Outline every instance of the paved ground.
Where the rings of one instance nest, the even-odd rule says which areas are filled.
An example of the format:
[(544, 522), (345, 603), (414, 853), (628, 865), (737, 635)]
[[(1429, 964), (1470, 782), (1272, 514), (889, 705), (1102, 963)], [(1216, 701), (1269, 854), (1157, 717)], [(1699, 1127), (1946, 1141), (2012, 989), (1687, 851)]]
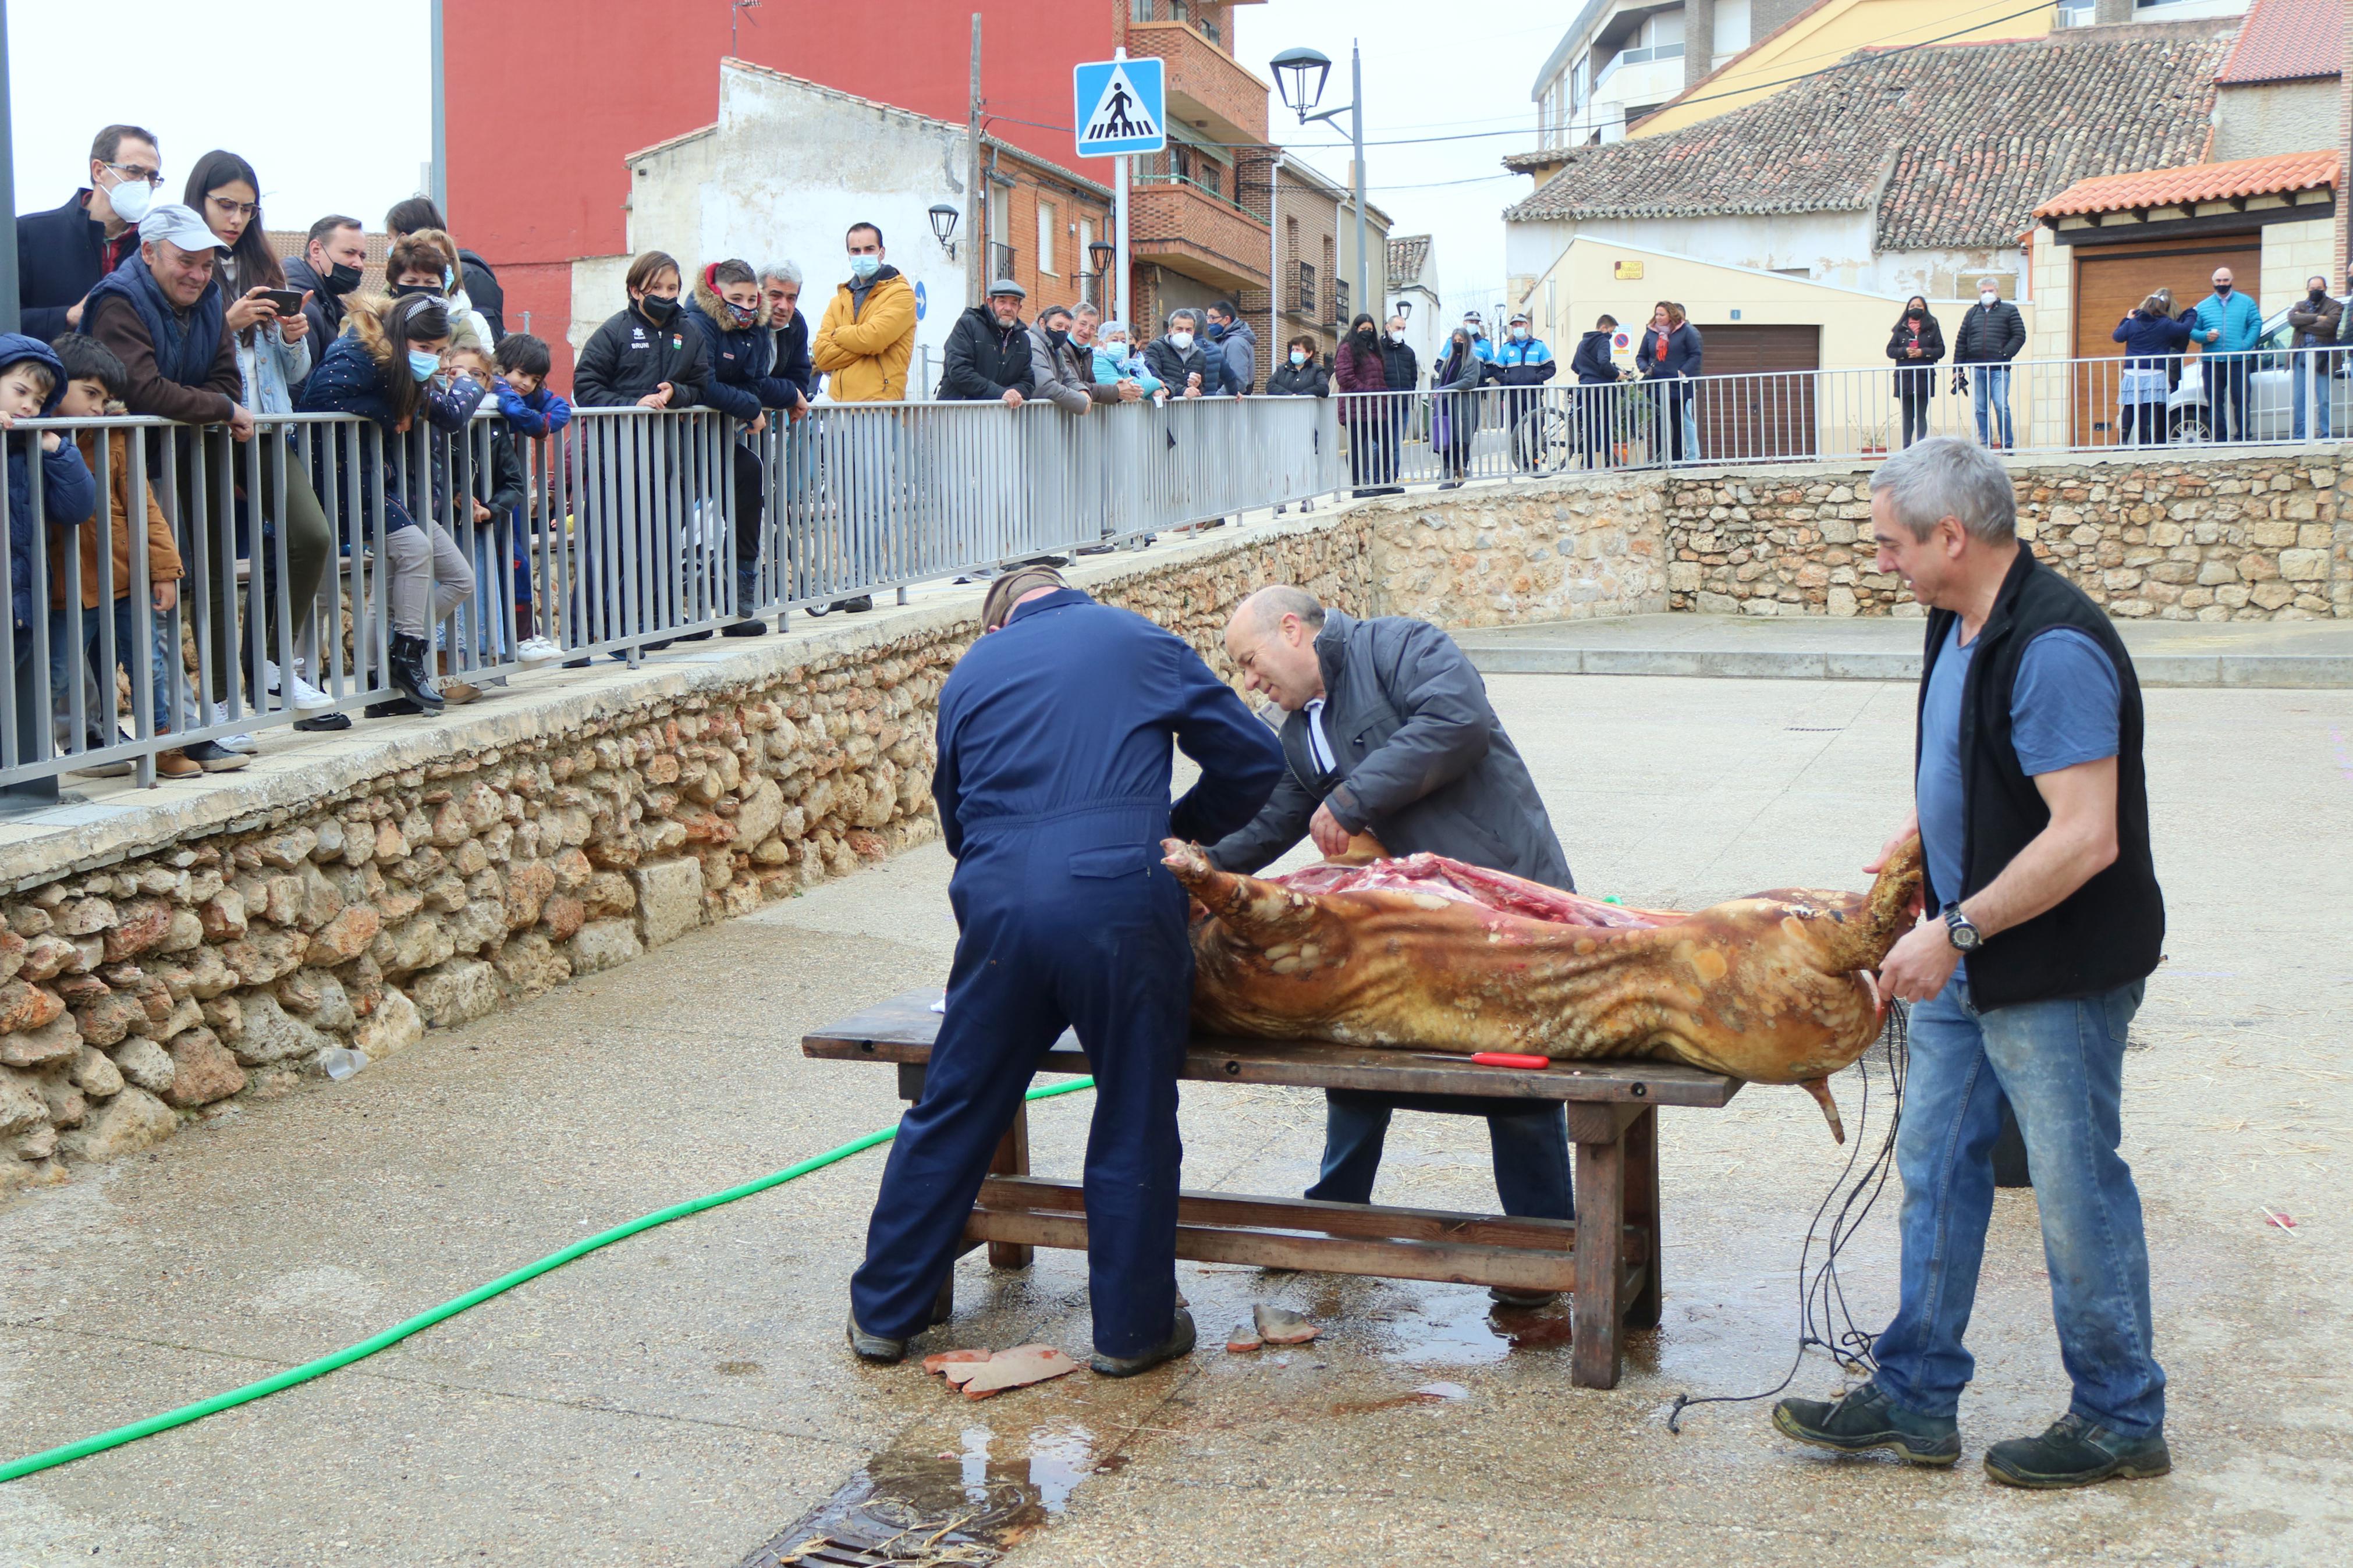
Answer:
[[(1919, 619), (1739, 616), (1678, 613), (1554, 622), (1462, 631), (1459, 639), (1487, 673), (1698, 676), (1771, 679), (1916, 679), (1924, 629)], [(2323, 689), (2353, 689), (2353, 621), (2219, 623), (2144, 621), (2118, 623), (2144, 686)]]
[[(1472, 1289), (1183, 1268), (1183, 1284), (1211, 1336), (1272, 1300), (1328, 1325), (1307, 1351), (1244, 1359), (1216, 1349), (1125, 1384), (1079, 1376), (969, 1406), (913, 1370), (854, 1366), (838, 1343), (845, 1289), (881, 1159), (872, 1153), (781, 1190), (623, 1243), (321, 1383), (0, 1490), (0, 1563), (738, 1564), (828, 1499), (866, 1489), (1007, 1510), (1016, 1568), (1082, 1563), (2306, 1563), (2335, 1561), (2353, 1531), (2346, 1242), (2348, 910), (2353, 907), (2353, 700), (2338, 693), (2160, 690), (2150, 696), (2155, 804), (2174, 934), (2137, 1030), (2126, 1142), (2148, 1201), (2160, 1352), (2172, 1376), (2172, 1478), (2058, 1497), (1995, 1489), (1976, 1467), (1984, 1442), (2041, 1427), (2065, 1402), (2030, 1194), (2002, 1196), (1972, 1336), (1980, 1377), (1964, 1408), (1965, 1464), (1948, 1475), (1825, 1459), (1777, 1438), (1758, 1405), (1704, 1407), (1666, 1431), (1673, 1395), (1769, 1388), (1789, 1365), (1799, 1243), (1841, 1157), (1801, 1093), (1753, 1089), (1725, 1111), (1670, 1117), (1664, 1137), (1666, 1315), (1612, 1393), (1572, 1389), (1559, 1315), (1506, 1321)], [(786, 1163), (896, 1116), (889, 1073), (798, 1058), (802, 1030), (943, 970), (952, 934), (934, 847), (423, 1045), (338, 1087), (316, 1086), (0, 1212), (0, 1430), (11, 1452), (40, 1447), (231, 1386), (350, 1342), (596, 1227)], [(1900, 812), (1912, 699), (1901, 685), (1503, 676), (1494, 693), (1543, 782), (1584, 885), (1649, 903), (1694, 903), (1763, 885), (1845, 884)], [(1288, 1090), (1207, 1089), (1187, 1095), (1188, 1184), (1279, 1193), (1304, 1184), (1319, 1143), (1320, 1105)], [(1023, 1278), (964, 1265), (961, 1313), (932, 1343), (1088, 1342), (1081, 1260), (1050, 1252)], [(1381, 1196), (1459, 1208), (1491, 1202), (1483, 1135), (1451, 1119), (1401, 1117)], [(1877, 1215), (1849, 1255), (1843, 1279), (1859, 1320), (1875, 1324), (1891, 1307), (1893, 1226)], [(1077, 1095), (1037, 1115), (1039, 1168), (1075, 1171), (1090, 1107)], [(1835, 1372), (1810, 1359), (1797, 1386), (1832, 1390)], [(1852, 1130), (1862, 1081), (1839, 1081)]]

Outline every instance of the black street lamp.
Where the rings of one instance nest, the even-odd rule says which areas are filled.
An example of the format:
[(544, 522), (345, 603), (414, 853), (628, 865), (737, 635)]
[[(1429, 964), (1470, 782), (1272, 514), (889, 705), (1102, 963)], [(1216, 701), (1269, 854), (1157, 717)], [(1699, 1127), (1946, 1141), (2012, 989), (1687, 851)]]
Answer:
[(1312, 113), (1320, 100), (1333, 64), (1329, 58), (1313, 48), (1296, 47), (1283, 51), (1270, 61), (1282, 101), (1297, 114), (1300, 124), (1335, 121), (1342, 114), (1350, 115), (1354, 162), (1353, 196), (1356, 211), (1356, 272), (1354, 298), (1360, 305), (1372, 300), (1366, 226), (1366, 190), (1360, 47), (1352, 43), (1352, 102), (1333, 110)]
[(960, 219), (960, 210), (953, 205), (943, 203), (934, 205), (929, 208), (928, 216), (933, 232), (952, 260), (956, 258), (956, 247), (952, 237)]

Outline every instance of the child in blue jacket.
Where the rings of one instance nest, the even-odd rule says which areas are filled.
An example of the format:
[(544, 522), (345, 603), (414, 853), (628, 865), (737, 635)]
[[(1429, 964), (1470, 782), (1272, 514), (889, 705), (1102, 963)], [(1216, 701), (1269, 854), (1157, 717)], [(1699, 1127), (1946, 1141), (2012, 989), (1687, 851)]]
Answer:
[[(572, 421), (572, 405), (544, 384), (552, 367), (552, 353), (544, 341), (528, 332), (512, 332), (501, 337), (494, 351), (499, 374), (492, 386), (499, 410), (513, 437), (532, 440), (559, 433)], [(515, 510), (513, 530), (513, 586), (518, 662), (530, 667), (550, 662), (561, 653), (558, 644), (535, 627), (529, 500), (527, 493), (523, 506)]]
[(28, 693), (22, 679), (30, 668), (34, 637), (33, 557), (37, 522), (33, 493), (34, 451), (37, 449), (41, 484), (40, 512), (48, 522), (69, 527), (85, 524), (96, 514), (97, 486), (78, 446), (54, 431), (15, 433), (16, 421), (52, 416), (67, 387), (60, 359), (45, 342), (20, 333), (0, 334), (0, 431), (6, 431), (8, 546), (14, 627), (14, 665), (19, 679), (17, 700), (40, 715), (48, 712), (47, 692)]

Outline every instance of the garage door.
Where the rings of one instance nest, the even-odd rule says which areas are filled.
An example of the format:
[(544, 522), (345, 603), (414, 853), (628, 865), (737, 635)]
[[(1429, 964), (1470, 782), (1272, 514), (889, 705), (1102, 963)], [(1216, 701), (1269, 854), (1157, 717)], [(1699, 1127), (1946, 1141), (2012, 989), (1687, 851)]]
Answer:
[[(2124, 350), (2110, 335), (2121, 319), (2158, 289), (2170, 288), (2179, 310), (2211, 294), (2211, 274), (2219, 267), (2230, 266), (2242, 289), (2254, 287), (2261, 276), (2260, 234), (2211, 236), (2170, 246), (2073, 246), (2075, 270), (2074, 358), (2088, 361), (2120, 359)], [(2118, 440), (2118, 373), (2112, 367), (2092, 365), (2078, 368), (2072, 376), (2075, 413), (2073, 443), (2079, 446), (2113, 445)]]
[(1698, 393), (1702, 451), (1710, 461), (1810, 455), (1816, 450), (1813, 378), (1792, 372), (1812, 372), (1820, 367), (1818, 326), (1728, 323), (1702, 326), (1705, 379)]

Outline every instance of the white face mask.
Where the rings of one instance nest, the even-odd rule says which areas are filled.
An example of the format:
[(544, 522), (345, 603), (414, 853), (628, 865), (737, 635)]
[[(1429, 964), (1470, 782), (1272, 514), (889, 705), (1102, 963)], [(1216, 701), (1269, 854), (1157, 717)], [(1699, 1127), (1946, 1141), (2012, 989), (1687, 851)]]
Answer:
[(1194, 342), (1194, 335), (1191, 331), (1176, 331), (1169, 334), (1169, 342), (1180, 353), (1189, 351)]
[(1515, 342), (1526, 340), (1529, 336), (1529, 329), (1525, 326), (1514, 326), (1510, 329), (1510, 336)]
[(1996, 290), (1980, 290), (1980, 300), (1982, 304), (1990, 307), (2000, 298)]
[(1393, 343), (1400, 345), (1405, 344), (1407, 334), (1403, 330), (1392, 330), (1388, 334), (1389, 339)]
[(107, 189), (106, 195), (116, 216), (127, 224), (136, 225), (149, 213), (153, 204), (154, 188), (145, 181), (118, 180), (117, 184)]

